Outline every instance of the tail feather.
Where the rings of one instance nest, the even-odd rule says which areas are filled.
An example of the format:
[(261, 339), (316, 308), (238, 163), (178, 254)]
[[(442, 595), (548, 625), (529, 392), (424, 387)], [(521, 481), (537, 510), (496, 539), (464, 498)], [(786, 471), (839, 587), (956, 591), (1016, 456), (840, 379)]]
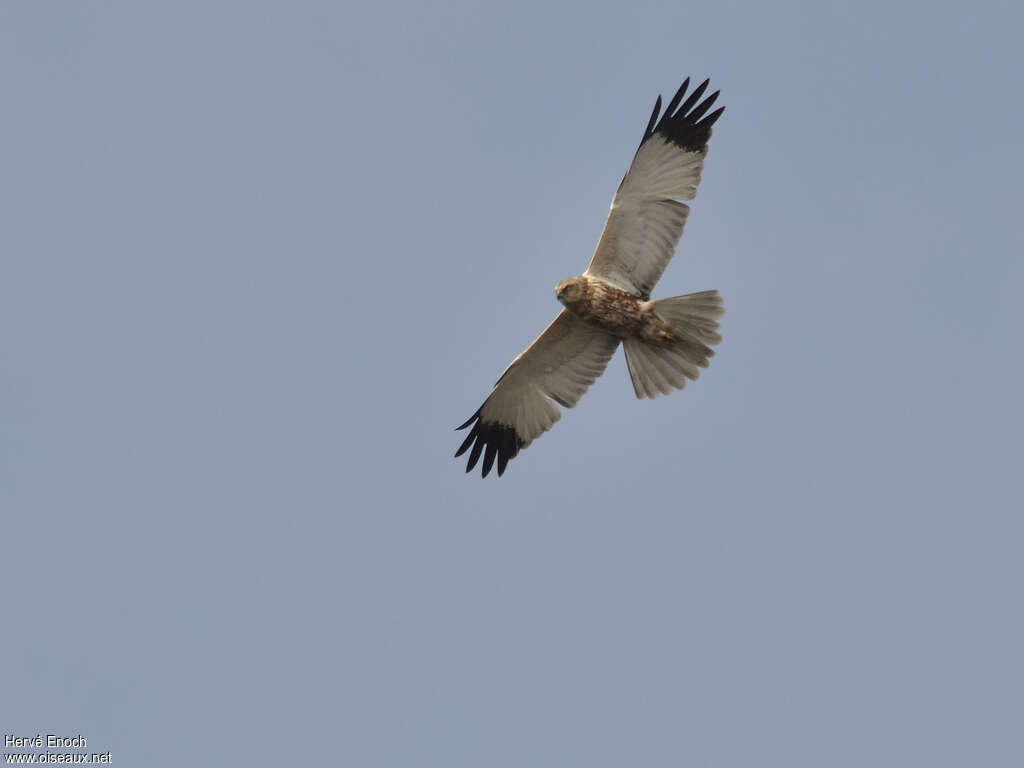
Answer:
[(723, 300), (716, 290), (697, 293), (654, 301), (653, 310), (671, 325), (678, 338), (673, 343), (664, 346), (647, 343), (638, 339), (628, 339), (623, 343), (628, 367), (637, 398), (653, 398), (660, 394), (668, 394), (674, 389), (682, 389), (688, 379), (697, 380), (700, 368), (706, 368), (715, 352), (708, 346), (721, 342), (717, 320), (724, 312)]

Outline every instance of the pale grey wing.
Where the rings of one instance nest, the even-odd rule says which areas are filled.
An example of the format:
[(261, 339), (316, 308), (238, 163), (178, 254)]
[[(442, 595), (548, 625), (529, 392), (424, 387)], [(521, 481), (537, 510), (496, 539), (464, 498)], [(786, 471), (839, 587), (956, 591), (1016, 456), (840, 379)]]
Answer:
[(472, 471), (483, 451), (482, 476), (486, 477), (497, 458), (497, 475), (503, 474), (508, 461), (554, 424), (562, 416), (558, 405), (571, 408), (604, 370), (619, 344), (619, 338), (584, 323), (567, 310), (563, 310), (541, 335), (511, 363), (496, 383), (490, 395), (473, 416), (457, 429), (473, 427), (455, 455), (460, 456), (472, 446), (466, 472)]
[(628, 292), (647, 299), (672, 257), (685, 225), (689, 207), (680, 201), (693, 199), (700, 180), (712, 126), (725, 109), (720, 108), (705, 116), (719, 95), (718, 90), (698, 104), (708, 85), (707, 79), (682, 101), (689, 83), (688, 78), (671, 101), (659, 122), (661, 96), (657, 100), (646, 131), (632, 163), (619, 186), (593, 258), (585, 274), (599, 277)]

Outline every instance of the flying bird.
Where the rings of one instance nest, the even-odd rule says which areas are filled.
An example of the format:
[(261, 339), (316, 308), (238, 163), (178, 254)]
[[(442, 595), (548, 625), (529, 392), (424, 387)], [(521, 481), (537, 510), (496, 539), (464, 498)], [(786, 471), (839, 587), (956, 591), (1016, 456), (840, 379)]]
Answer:
[(695, 379), (714, 353), (710, 346), (721, 342), (717, 320), (724, 312), (721, 294), (713, 290), (651, 301), (650, 294), (671, 259), (690, 211), (683, 201), (695, 198), (712, 129), (725, 107), (709, 112), (720, 91), (701, 100), (709, 84), (707, 79), (687, 96), (688, 77), (662, 112), (659, 94), (637, 151), (616, 192), (600, 240), (587, 270), (581, 275), (563, 280), (554, 287), (563, 309), (545, 331), (508, 366), (481, 407), (456, 430), (473, 427), (454, 456), (458, 457), (471, 448), (466, 470), (470, 473), (483, 454), (482, 477), (486, 477), (497, 460), (497, 474), (502, 476), (508, 462), (562, 417), (558, 406), (572, 407), (604, 370), (621, 341), (636, 396), (652, 398), (684, 387), (687, 379)]

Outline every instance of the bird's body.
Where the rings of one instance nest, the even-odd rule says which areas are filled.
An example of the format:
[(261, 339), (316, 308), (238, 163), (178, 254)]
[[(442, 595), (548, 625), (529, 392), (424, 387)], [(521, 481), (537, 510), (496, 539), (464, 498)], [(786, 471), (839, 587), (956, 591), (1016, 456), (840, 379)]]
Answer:
[(599, 278), (591, 277), (584, 274), (560, 282), (556, 287), (556, 294), (563, 305), (579, 319), (590, 325), (622, 339), (637, 338), (652, 344), (669, 344), (674, 338), (671, 325), (654, 312), (652, 302), (643, 300)]
[(470, 450), (467, 472), (483, 457), (482, 476), (486, 476), (496, 461), (499, 476), (504, 472), (508, 461), (561, 418), (558, 406), (572, 407), (604, 369), (620, 343), (624, 346), (629, 372), (637, 397), (654, 397), (683, 387), (687, 380), (694, 380), (713, 354), (709, 346), (720, 342), (717, 319), (724, 311), (718, 291), (708, 291), (651, 301), (650, 293), (672, 257), (690, 209), (683, 201), (695, 197), (712, 127), (724, 108), (708, 113), (719, 92), (701, 100), (709, 81), (705, 81), (683, 100), (690, 82), (687, 78), (659, 119), (661, 100), (659, 96), (637, 152), (616, 193), (596, 250), (586, 273), (560, 282), (555, 291), (564, 308), (546, 330), (507, 367), (484, 404), (459, 429), (473, 426), (455, 456)]

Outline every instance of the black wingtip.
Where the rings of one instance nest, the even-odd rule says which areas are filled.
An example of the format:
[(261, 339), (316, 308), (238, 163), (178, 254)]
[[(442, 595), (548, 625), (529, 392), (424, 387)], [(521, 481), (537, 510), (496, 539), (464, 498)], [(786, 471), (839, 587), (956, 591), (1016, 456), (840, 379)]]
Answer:
[(676, 109), (687, 89), (691, 79), (687, 77), (675, 94), (669, 103), (666, 110), (667, 113), (673, 113)]
[(456, 459), (471, 448), (466, 467), (467, 474), (473, 470), (483, 454), (483, 462), (481, 466), (481, 476), (485, 478), (497, 463), (497, 476), (503, 475), (508, 462), (517, 455), (523, 443), (513, 428), (505, 425), (482, 421), (479, 409), (470, 419), (457, 429), (463, 429), (473, 424), (472, 428), (455, 455)]
[(459, 431), (466, 428), (472, 424), (475, 420), (479, 418), (480, 410), (478, 409), (468, 420), (461, 425), (455, 428), (455, 431)]
[(720, 94), (717, 90), (701, 102), (701, 98), (710, 84), (710, 79), (706, 79), (701, 83), (683, 100), (690, 78), (686, 78), (658, 120), (660, 104), (660, 95), (640, 145), (658, 133), (678, 146), (691, 151), (700, 151), (705, 148), (710, 137), (712, 126), (724, 110), (723, 106), (705, 117), (705, 113), (712, 107)]
[(659, 94), (654, 105), (647, 127), (644, 134), (645, 138), (651, 134), (660, 114), (661, 106), (661, 95)]

